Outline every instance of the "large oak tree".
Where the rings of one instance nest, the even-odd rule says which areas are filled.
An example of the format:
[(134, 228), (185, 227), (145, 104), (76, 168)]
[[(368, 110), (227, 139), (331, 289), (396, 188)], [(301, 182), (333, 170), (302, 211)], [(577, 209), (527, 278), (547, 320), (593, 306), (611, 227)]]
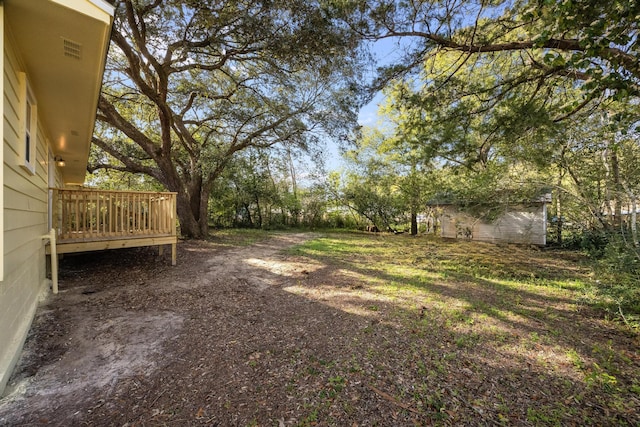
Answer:
[(93, 140), (95, 148), (89, 170), (112, 169), (149, 175), (171, 191), (177, 192), (177, 205), (182, 234), (200, 238), (208, 233), (208, 200), (215, 181), (235, 154), (250, 147), (265, 148), (280, 144), (303, 150), (323, 136), (340, 134), (355, 120), (358, 44), (353, 33), (340, 26), (322, 2), (302, 0), (242, 0), (228, 1), (126, 0), (119, 3), (99, 108), (97, 132)]

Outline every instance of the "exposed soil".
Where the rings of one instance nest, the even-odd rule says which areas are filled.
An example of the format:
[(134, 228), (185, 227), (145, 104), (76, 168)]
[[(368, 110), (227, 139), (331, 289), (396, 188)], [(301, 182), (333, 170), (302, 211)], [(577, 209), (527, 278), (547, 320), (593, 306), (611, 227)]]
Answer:
[[(166, 258), (159, 259), (155, 248), (142, 248), (69, 256), (61, 264), (60, 293), (49, 298), (38, 311), (19, 366), (0, 408), (0, 424), (13, 425), (39, 423), (61, 425), (121, 425), (132, 421), (188, 423), (199, 419), (203, 424), (214, 424), (217, 419), (241, 423), (248, 422), (237, 409), (257, 403), (251, 401), (250, 390), (276, 372), (256, 376), (245, 363), (271, 351), (280, 352), (298, 348), (296, 339), (305, 340), (305, 301), (285, 301), (279, 287), (306, 277), (306, 267), (279, 254), (280, 250), (303, 241), (312, 235), (286, 234), (255, 245), (236, 248), (195, 241), (180, 242), (177, 267), (170, 267)], [(221, 415), (219, 405), (227, 406)], [(290, 320), (299, 324), (286, 325)]]
[[(66, 257), (61, 266), (60, 294), (48, 298), (38, 312), (17, 371), (10, 383), (10, 393), (0, 401), (0, 425), (183, 426), (191, 425), (228, 426), (265, 425), (403, 425), (458, 424), (499, 425), (546, 424), (532, 416), (554, 408), (553, 403), (561, 401), (566, 408), (589, 406), (586, 413), (595, 424), (635, 424), (640, 418), (628, 408), (639, 407), (637, 399), (625, 408), (611, 409), (605, 398), (574, 385), (575, 368), (549, 373), (540, 372), (527, 354), (515, 360), (482, 347), (470, 352), (459, 331), (443, 342), (437, 316), (430, 316), (418, 305), (414, 313), (416, 325), (428, 318), (436, 328), (416, 331), (388, 322), (383, 314), (394, 310), (393, 305), (380, 300), (374, 307), (356, 297), (367, 291), (366, 284), (336, 266), (289, 254), (282, 250), (311, 238), (312, 234), (281, 234), (248, 246), (231, 246), (208, 242), (188, 241), (179, 243), (177, 267), (170, 266), (166, 253), (161, 259), (153, 248), (130, 249)], [(585, 333), (584, 341), (596, 340), (591, 334), (606, 334), (637, 366), (636, 337), (597, 325), (587, 317), (574, 334)], [(530, 335), (551, 327), (531, 318)], [(574, 322), (571, 312), (557, 324)], [(540, 350), (533, 341), (531, 354)], [(584, 424), (584, 418), (575, 420), (576, 425)]]

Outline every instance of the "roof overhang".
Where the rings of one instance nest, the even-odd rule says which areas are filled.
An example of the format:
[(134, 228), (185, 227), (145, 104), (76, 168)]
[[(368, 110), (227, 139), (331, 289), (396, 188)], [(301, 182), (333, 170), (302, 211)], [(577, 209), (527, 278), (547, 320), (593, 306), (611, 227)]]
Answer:
[(66, 164), (62, 171), (62, 178), (65, 184), (80, 184), (84, 182), (89, 152), (95, 121), (97, 105), (101, 87), (115, 7), (103, 0), (5, 0), (5, 17), (13, 42), (17, 47), (38, 106), (38, 116), (43, 124), (54, 154), (64, 159)]

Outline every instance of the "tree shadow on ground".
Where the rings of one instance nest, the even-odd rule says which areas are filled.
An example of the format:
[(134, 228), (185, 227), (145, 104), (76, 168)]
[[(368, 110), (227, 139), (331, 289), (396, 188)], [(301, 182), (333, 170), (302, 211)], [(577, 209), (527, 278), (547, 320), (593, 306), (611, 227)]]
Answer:
[[(54, 342), (67, 342), (66, 353), (74, 351), (73, 330), (92, 328), (96, 342), (120, 339), (135, 332), (135, 323), (120, 323), (120, 332), (96, 327), (114, 316), (131, 319), (170, 313), (181, 321), (175, 331), (158, 343), (158, 334), (143, 338), (156, 348), (144, 365), (115, 378), (107, 386), (85, 390), (83, 395), (42, 396), (32, 392), (41, 405), (24, 405), (11, 418), (25, 423), (47, 421), (53, 424), (242, 425), (347, 425), (512, 424), (526, 425), (570, 423), (601, 425), (638, 422), (638, 402), (632, 398), (623, 404), (601, 384), (587, 385), (583, 369), (566, 362), (565, 352), (573, 348), (584, 365), (589, 363), (595, 347), (617, 351), (628, 344), (623, 334), (561, 306), (571, 304), (562, 297), (548, 303), (553, 308), (538, 318), (546, 300), (536, 293), (522, 295), (493, 281), (465, 276), (455, 278), (456, 287), (439, 281), (406, 284), (414, 289), (392, 293), (379, 283), (404, 283), (402, 277), (350, 266), (350, 260), (326, 261), (279, 253), (282, 243), (264, 243), (270, 255), (259, 254), (260, 247), (222, 248), (202, 242), (186, 242), (179, 244), (177, 267), (158, 267), (154, 252), (114, 252), (94, 255), (80, 274), (66, 276), (61, 285), (63, 292), (44, 307), (49, 321), (38, 323), (33, 346), (36, 353)], [(50, 374), (64, 381), (65, 366), (46, 361)], [(637, 359), (618, 374), (618, 381), (628, 381), (629, 369), (638, 367)], [(113, 364), (119, 356), (116, 350), (103, 360), (105, 365)], [(344, 276), (345, 266), (358, 276)], [(95, 365), (91, 372), (110, 372)], [(95, 292), (83, 293), (89, 283)], [(61, 330), (50, 335), (52, 325)], [(0, 408), (0, 421), (7, 414)]]

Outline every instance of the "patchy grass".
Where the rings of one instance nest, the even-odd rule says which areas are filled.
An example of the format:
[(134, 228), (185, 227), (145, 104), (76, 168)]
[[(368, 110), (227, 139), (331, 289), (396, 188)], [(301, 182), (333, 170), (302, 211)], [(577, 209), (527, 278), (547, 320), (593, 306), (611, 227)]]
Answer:
[[(23, 400), (0, 401), (0, 425), (31, 425), (48, 422), (58, 425), (121, 425), (400, 426), (433, 425), (568, 426), (640, 425), (640, 341), (637, 330), (607, 319), (599, 306), (584, 303), (593, 295), (594, 274), (584, 258), (575, 253), (377, 233), (274, 233), (252, 230), (216, 231), (208, 242), (188, 241), (178, 244), (178, 265), (170, 267), (157, 262), (156, 251), (139, 248), (65, 259), (62, 293), (45, 307), (25, 347), (31, 356), (24, 368), (30, 379)], [(161, 318), (173, 319), (176, 328), (162, 341), (154, 325)], [(129, 359), (141, 363), (135, 371), (113, 368), (130, 364)], [(138, 344), (151, 355), (139, 358)]]
[(235, 229), (219, 229), (211, 230), (209, 239), (207, 240), (213, 243), (219, 245), (232, 247), (233, 246), (247, 246), (266, 240), (275, 233), (259, 229), (248, 229), (237, 228)]
[[(333, 233), (288, 250), (291, 256), (312, 259), (327, 266), (313, 282), (290, 287), (289, 291), (370, 320), (353, 339), (349, 362), (335, 362), (334, 368), (324, 374), (329, 378), (322, 400), (309, 413), (312, 418), (328, 420), (328, 411), (349, 402), (340, 402), (342, 392), (350, 383), (368, 384), (375, 393), (412, 419), (436, 424), (555, 425), (636, 425), (640, 423), (638, 334), (623, 325), (606, 320), (599, 311), (581, 302), (592, 287), (592, 272), (583, 256), (570, 251), (545, 251), (514, 245), (501, 245), (382, 234)], [(338, 391), (335, 378), (341, 378)], [(327, 406), (326, 396), (334, 403)]]

